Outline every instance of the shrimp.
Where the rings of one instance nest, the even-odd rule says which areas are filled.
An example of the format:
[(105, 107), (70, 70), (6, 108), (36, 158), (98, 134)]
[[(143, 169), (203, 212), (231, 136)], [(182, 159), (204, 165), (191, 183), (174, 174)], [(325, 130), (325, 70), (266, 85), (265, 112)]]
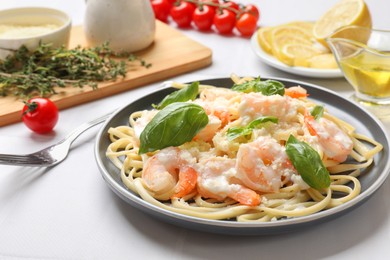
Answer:
[(259, 205), (261, 200), (259, 194), (252, 190), (240, 184), (234, 182), (236, 170), (235, 169), (235, 159), (233, 159), (222, 157), (212, 157), (200, 161), (198, 165), (198, 184), (197, 182), (198, 193), (203, 197), (216, 199), (221, 201), (228, 197), (244, 205), (253, 206)]
[(332, 121), (323, 117), (317, 120), (306, 110), (304, 116), (304, 121), (310, 135), (317, 137), (319, 145), (322, 149), (324, 154), (328, 157), (338, 162), (344, 162), (351, 153), (353, 148), (353, 143), (350, 137)]
[(209, 120), (208, 124), (198, 133), (195, 139), (199, 139), (207, 142), (211, 141), (217, 131), (222, 128), (230, 122), (230, 116), (228, 106), (226, 103), (214, 104), (218, 101), (198, 101), (197, 104), (202, 106), (208, 116)]
[(237, 170), (237, 178), (241, 180), (246, 186), (256, 191), (263, 192), (277, 192), (283, 185), (286, 181), (290, 180), (292, 175), (297, 173), (292, 164), (289, 160), (284, 147), (275, 140), (269, 136), (260, 136), (252, 142), (243, 144), (240, 147), (237, 154), (237, 162), (236, 166)]
[(255, 119), (261, 116), (274, 116), (279, 118), (279, 120), (287, 121), (291, 121), (296, 120), (298, 112), (299, 104), (296, 99), (293, 99), (287, 96), (273, 95), (269, 96), (265, 96), (259, 93), (249, 93), (241, 97), (241, 102), (239, 106), (239, 111), (240, 117), (246, 117), (250, 121)]
[(159, 151), (159, 152), (146, 160), (142, 174), (142, 177), (147, 187), (157, 195), (164, 195), (165, 197), (178, 198), (182, 197), (190, 193), (196, 187), (197, 179), (197, 174), (191, 165), (196, 161), (192, 157), (189, 152), (180, 149), (176, 147), (169, 147)]
[(220, 99), (230, 100), (237, 97), (240, 93), (230, 89), (226, 88), (205, 88), (200, 94), (200, 98), (201, 100), (210, 101), (214, 101)]
[(303, 88), (299, 86), (294, 86), (296, 87), (290, 87), (285, 89), (285, 95), (286, 95), (292, 98), (304, 98), (308, 96), (306, 89)]
[(221, 120), (217, 117), (213, 115), (208, 115), (209, 120), (207, 125), (194, 137), (194, 140), (202, 140), (206, 142), (210, 142), (213, 138), (216, 132), (221, 128), (222, 124)]

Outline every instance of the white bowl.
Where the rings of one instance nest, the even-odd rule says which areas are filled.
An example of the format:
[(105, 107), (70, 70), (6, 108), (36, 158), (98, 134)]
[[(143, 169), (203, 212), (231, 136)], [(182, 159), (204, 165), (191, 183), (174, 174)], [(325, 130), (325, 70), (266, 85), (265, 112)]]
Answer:
[(40, 42), (45, 43), (52, 43), (52, 47), (59, 47), (63, 45), (67, 47), (69, 42), (71, 25), (71, 19), (67, 14), (59, 10), (49, 8), (37, 7), (26, 7), (24, 8), (16, 8), (4, 10), (0, 10), (0, 59), (3, 59), (17, 49), (24, 45), (31, 51), (35, 50), (39, 45)]

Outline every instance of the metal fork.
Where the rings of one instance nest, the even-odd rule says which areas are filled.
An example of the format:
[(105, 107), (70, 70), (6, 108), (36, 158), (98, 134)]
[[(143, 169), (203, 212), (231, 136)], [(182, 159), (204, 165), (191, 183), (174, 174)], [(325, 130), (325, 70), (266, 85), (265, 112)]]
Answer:
[(107, 114), (88, 122), (81, 125), (70, 133), (63, 139), (57, 143), (42, 150), (29, 154), (22, 155), (10, 154), (0, 154), (0, 164), (15, 165), (29, 166), (44, 167), (48, 167), (53, 166), (63, 161), (67, 157), (72, 143), (79, 135), (87, 130), (92, 127), (105, 121), (113, 112)]

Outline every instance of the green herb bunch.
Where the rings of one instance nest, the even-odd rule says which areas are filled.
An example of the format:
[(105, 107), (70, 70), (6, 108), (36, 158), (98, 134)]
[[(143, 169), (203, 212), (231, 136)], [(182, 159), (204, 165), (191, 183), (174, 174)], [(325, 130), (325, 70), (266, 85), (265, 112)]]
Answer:
[(20, 97), (42, 96), (43, 97), (56, 94), (55, 87), (65, 87), (69, 85), (81, 88), (85, 86), (89, 86), (96, 90), (98, 82), (109, 81), (114, 81), (119, 77), (125, 77), (130, 63), (137, 61), (144, 67), (149, 67), (149, 64), (130, 53), (116, 53), (109, 48), (109, 43), (106, 43), (101, 46), (89, 48), (83, 48), (79, 46), (73, 49), (67, 49), (63, 46), (58, 48), (52, 48), (51, 44), (45, 44), (41, 43), (37, 49), (31, 52), (24, 45), (15, 51), (13, 55), (8, 56), (5, 60), (0, 61), (0, 96), (14, 95)]

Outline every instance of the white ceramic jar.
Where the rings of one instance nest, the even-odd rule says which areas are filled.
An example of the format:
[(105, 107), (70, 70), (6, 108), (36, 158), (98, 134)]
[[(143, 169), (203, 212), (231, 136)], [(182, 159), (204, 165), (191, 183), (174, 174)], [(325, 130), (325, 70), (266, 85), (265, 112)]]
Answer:
[(84, 19), (84, 30), (87, 42), (89, 46), (97, 46), (109, 41), (111, 49), (118, 51), (122, 51), (135, 52), (143, 49), (147, 47), (154, 41), (155, 31), (155, 17), (149, 0), (86, 0), (86, 11)]

